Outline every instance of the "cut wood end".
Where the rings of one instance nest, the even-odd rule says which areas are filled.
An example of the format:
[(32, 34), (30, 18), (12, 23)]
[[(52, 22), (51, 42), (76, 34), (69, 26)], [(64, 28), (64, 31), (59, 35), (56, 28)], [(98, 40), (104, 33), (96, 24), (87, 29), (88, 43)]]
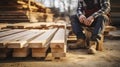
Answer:
[(30, 48), (38, 48), (42, 47), (42, 43), (37, 42), (39, 43), (35, 42), (30, 42), (28, 46)]

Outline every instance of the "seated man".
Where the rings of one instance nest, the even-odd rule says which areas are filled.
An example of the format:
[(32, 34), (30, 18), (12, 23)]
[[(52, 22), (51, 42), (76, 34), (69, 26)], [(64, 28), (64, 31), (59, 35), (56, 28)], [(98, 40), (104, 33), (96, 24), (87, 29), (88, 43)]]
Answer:
[(77, 37), (77, 43), (72, 45), (69, 45), (70, 50), (71, 49), (74, 49), (83, 47), (87, 47), (85, 46), (86, 40), (86, 38), (84, 33), (83, 32), (83, 26), (86, 27), (94, 27), (92, 34), (91, 38), (90, 36), (89, 46), (90, 46), (88, 50), (88, 54), (89, 53), (93, 54), (97, 52), (96, 51), (97, 40), (100, 39), (99, 33), (100, 34), (102, 34), (104, 30), (105, 24), (109, 19), (107, 14), (110, 12), (110, 0), (79, 0), (78, 5), (77, 11), (77, 15), (73, 15), (70, 17), (71, 21), (71, 23), (73, 31)]

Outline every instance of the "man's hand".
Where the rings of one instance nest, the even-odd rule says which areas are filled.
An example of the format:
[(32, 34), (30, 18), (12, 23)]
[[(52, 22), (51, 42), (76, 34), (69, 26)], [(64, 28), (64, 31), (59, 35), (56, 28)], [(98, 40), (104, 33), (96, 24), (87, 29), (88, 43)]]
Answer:
[(85, 25), (90, 26), (94, 20), (94, 18), (95, 17), (91, 16), (89, 17), (84, 21), (85, 23)]
[(85, 23), (84, 22), (86, 19), (87, 18), (83, 15), (82, 14), (79, 18), (79, 20), (81, 23)]

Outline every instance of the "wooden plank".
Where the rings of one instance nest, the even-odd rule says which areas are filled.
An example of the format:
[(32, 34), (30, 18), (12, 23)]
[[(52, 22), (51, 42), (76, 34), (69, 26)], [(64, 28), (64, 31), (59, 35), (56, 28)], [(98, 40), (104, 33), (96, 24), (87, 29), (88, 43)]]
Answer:
[(105, 29), (105, 31), (115, 31), (117, 28), (113, 26), (106, 26)]
[(47, 53), (46, 53), (48, 48), (50, 47), (48, 46), (44, 48), (32, 48), (32, 57), (45, 57)]
[(66, 55), (66, 48), (67, 50), (66, 45), (66, 40), (65, 33), (65, 29), (59, 29), (54, 36), (50, 43), (50, 46), (53, 58), (54, 57), (65, 57)]
[(12, 49), (4, 48), (0, 48), (0, 59), (4, 59), (8, 56), (12, 54), (11, 53)]
[(58, 53), (65, 52), (66, 54), (67, 49), (66, 51), (67, 47), (66, 46), (63, 48), (51, 48), (51, 52), (54, 53)]
[[(57, 28), (56, 29), (51, 29), (47, 31), (43, 34), (41, 36), (39, 36), (31, 41), (29, 42), (29, 46), (30, 48), (41, 48), (47, 46), (48, 44), (47, 43), (51, 40), (52, 37), (52, 38), (56, 31), (57, 31)], [(47, 45), (46, 45), (47, 44)]]
[(14, 48), (12, 56), (15, 57), (27, 57), (29, 53), (29, 49), (27, 48)]
[(0, 23), (0, 29), (1, 29), (5, 28), (7, 24), (5, 23)]
[(2, 48), (6, 47), (6, 44), (11, 41), (20, 37), (22, 37), (26, 35), (27, 35), (28, 32), (32, 32), (30, 31), (25, 31), (23, 32), (19, 32), (21, 33), (14, 34), (0, 38), (0, 48)]
[(1, 59), (7, 57), (7, 49), (5, 48), (0, 48), (0, 57)]
[(7, 36), (0, 38), (0, 48), (2, 48), (6, 47), (6, 45), (7, 43), (19, 38), (23, 37), (27, 35), (33, 31), (34, 30), (29, 30), (15, 34)]
[(18, 39), (12, 40), (12, 41), (7, 43), (7, 47), (10, 48), (22, 48), (28, 46), (28, 44), (27, 43), (33, 39), (37, 37), (43, 33), (43, 31), (37, 30), (33, 30), (33, 31), (26, 33), (28, 34), (22, 37), (16, 38)]
[(21, 32), (26, 31), (24, 30), (19, 29), (15, 29), (13, 30), (2, 32), (0, 32), (0, 37), (8, 36), (9, 35)]
[(0, 33), (1, 32), (9, 31), (11, 29), (0, 29)]
[(52, 40), (51, 39), (50, 47), (53, 48), (64, 48), (66, 44), (66, 43), (65, 30), (63, 29), (59, 29), (56, 33)]

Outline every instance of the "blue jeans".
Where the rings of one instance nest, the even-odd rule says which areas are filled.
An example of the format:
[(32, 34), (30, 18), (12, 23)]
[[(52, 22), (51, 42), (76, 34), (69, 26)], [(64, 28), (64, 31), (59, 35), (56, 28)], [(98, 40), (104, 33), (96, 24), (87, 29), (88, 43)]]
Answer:
[(95, 38), (99, 36), (97, 35), (103, 33), (105, 26), (105, 17), (103, 16), (99, 16), (96, 18), (95, 19), (93, 23), (92, 22), (91, 26), (87, 26), (81, 23), (80, 22), (77, 16), (75, 15), (74, 15), (70, 17), (71, 21), (71, 23), (73, 31), (79, 40), (80, 38), (85, 39), (86, 38), (84, 33), (81, 31), (83, 31), (83, 27), (89, 27), (87, 28), (92, 27), (94, 27), (92, 34), (92, 37), (90, 37), (94, 40), (97, 39)]

